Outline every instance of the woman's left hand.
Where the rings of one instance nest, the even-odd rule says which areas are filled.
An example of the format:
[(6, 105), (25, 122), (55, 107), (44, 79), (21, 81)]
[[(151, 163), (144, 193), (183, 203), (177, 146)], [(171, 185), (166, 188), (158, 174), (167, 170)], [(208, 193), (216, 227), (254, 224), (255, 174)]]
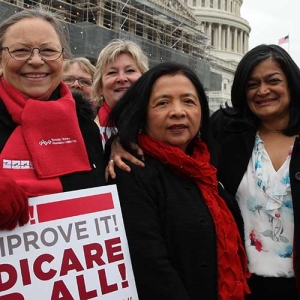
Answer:
[[(123, 159), (125, 159), (129, 161), (138, 166), (143, 167), (145, 166), (144, 162), (138, 159), (134, 156), (122, 148), (122, 147), (119, 142), (115, 139), (112, 144), (111, 147), (111, 152), (110, 159), (107, 166), (105, 170), (105, 179), (107, 183), (109, 176), (113, 179), (117, 178), (116, 177), (115, 170), (114, 171), (115, 165), (119, 167), (121, 169), (127, 172), (131, 171), (130, 167), (125, 163), (124, 164)], [(136, 145), (133, 146), (136, 148), (138, 155), (142, 156), (143, 158), (143, 150)]]

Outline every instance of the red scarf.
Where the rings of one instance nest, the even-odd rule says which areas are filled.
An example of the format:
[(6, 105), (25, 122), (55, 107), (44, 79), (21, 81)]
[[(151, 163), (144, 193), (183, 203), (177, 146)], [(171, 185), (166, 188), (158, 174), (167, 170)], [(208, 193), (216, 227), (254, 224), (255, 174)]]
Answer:
[(101, 126), (106, 127), (107, 127), (107, 125), (108, 117), (112, 109), (111, 108), (107, 103), (108, 102), (104, 101), (103, 102), (99, 109), (98, 114), (99, 122)]
[(91, 170), (90, 164), (82, 135), (79, 126), (76, 111), (76, 104), (68, 87), (64, 84), (60, 84), (60, 90), (61, 98), (53, 101), (28, 99), (19, 91), (3, 79), (0, 79), (0, 97), (3, 101), (14, 122), (18, 125), (8, 140), (3, 150), (0, 155), (1, 160), (0, 169), (0, 173), (8, 176), (16, 180), (20, 185), (24, 187), (29, 196), (34, 196), (63, 191), (58, 176), (69, 174), (75, 172)]
[(152, 138), (148, 135), (142, 133), (138, 135), (139, 146), (149, 155), (155, 157), (168, 166), (181, 176), (193, 179), (197, 184), (209, 209), (214, 221), (217, 234), (218, 273), (218, 286), (219, 300), (239, 300), (244, 299), (244, 293), (250, 293), (246, 278), (250, 275), (247, 270), (247, 260), (246, 255), (238, 229), (233, 217), (224, 200), (219, 196), (217, 187), (218, 183), (216, 176), (216, 170), (210, 163), (210, 156), (206, 144), (202, 141), (193, 141), (194, 150), (191, 156), (188, 155), (179, 148), (168, 145)]

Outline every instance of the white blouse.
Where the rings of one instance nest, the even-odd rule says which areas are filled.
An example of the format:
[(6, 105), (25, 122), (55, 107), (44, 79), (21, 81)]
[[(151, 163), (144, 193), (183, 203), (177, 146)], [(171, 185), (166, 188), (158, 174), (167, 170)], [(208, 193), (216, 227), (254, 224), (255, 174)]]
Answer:
[(275, 171), (269, 156), (262, 141), (257, 132), (253, 152), (246, 173), (245, 173), (237, 191), (236, 197), (242, 213), (245, 224), (245, 242), (249, 263), (249, 268), (250, 272), (260, 276), (277, 277), (294, 277), (292, 254), (293, 256), (293, 243), (294, 221), (290, 183), (289, 170), (292, 149), (292, 145), (285, 161), (278, 171)]

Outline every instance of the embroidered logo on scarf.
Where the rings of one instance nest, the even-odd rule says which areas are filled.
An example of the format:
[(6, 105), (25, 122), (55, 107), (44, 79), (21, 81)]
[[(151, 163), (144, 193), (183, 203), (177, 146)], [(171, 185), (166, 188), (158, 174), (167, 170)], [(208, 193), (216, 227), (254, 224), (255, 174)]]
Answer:
[(76, 139), (72, 139), (69, 137), (64, 137), (62, 138), (53, 138), (46, 140), (43, 139), (39, 141), (39, 145), (41, 146), (56, 145), (61, 145), (66, 144), (77, 143), (77, 141)]

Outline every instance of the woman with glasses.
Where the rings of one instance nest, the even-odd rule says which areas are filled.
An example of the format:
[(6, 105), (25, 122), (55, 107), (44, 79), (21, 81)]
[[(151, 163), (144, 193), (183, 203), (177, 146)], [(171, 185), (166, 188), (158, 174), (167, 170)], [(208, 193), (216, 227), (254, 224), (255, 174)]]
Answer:
[(93, 119), (93, 113), (90, 106), (81, 95), (73, 97), (69, 87), (62, 82), (63, 60), (70, 55), (65, 23), (60, 17), (48, 11), (31, 9), (19, 12), (13, 15), (0, 24), (0, 60), (2, 71), (0, 85), (0, 229), (12, 229), (18, 224), (24, 224), (29, 221), (28, 204), (28, 198), (31, 197), (99, 186), (104, 184), (104, 172), (102, 144), (99, 140), (99, 130)]
[(99, 108), (95, 121), (99, 125), (100, 131), (100, 136), (104, 147), (105, 143), (112, 134), (116, 133), (116, 128), (112, 127), (107, 127), (107, 120), (111, 110), (125, 92), (144, 72), (148, 70), (148, 59), (146, 55), (142, 50), (139, 45), (131, 41), (121, 40), (117, 39), (112, 41), (104, 48), (103, 48), (98, 57), (94, 78), (93, 91), (94, 91), (96, 104)]
[(93, 78), (95, 70), (95, 66), (85, 57), (78, 57), (71, 59), (66, 59), (63, 64), (63, 82), (73, 91), (78, 91), (82, 93), (85, 97), (91, 104), (94, 108), (94, 103), (92, 94), (92, 90)]

